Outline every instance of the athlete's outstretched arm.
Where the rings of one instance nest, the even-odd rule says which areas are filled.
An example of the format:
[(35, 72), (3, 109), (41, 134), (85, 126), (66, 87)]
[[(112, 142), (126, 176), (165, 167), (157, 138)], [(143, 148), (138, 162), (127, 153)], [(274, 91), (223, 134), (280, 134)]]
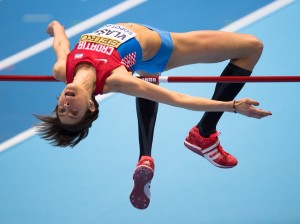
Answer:
[[(123, 73), (125, 74), (114, 74), (110, 76), (107, 80), (111, 88), (109, 90), (122, 93), (129, 95), (135, 96), (170, 105), (196, 111), (211, 111), (218, 112), (216, 111), (234, 112), (233, 105), (233, 101), (226, 102), (207, 99), (206, 98), (196, 97), (172, 91), (156, 85), (144, 81), (132, 76), (129, 74)], [(260, 105), (257, 101), (246, 98), (244, 99), (236, 100), (235, 105), (236, 112), (242, 114), (246, 116), (257, 118), (262, 118), (271, 115), (272, 113), (268, 111), (264, 111), (260, 109), (253, 107)]]
[(65, 66), (67, 56), (70, 51), (70, 44), (66, 34), (63, 26), (57, 21), (53, 21), (48, 25), (47, 29), (47, 33), (52, 37), (54, 37), (53, 44), (53, 48), (56, 54), (57, 58), (57, 60), (53, 67), (53, 77), (57, 79), (65, 82), (65, 80), (66, 64)]

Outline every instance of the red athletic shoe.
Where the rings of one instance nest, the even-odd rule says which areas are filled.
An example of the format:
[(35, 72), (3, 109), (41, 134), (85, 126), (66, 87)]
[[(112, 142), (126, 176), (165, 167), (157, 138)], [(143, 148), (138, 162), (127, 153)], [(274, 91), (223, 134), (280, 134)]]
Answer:
[(203, 157), (209, 161), (212, 164), (218, 167), (223, 168), (231, 168), (237, 165), (237, 159), (228, 153), (224, 151), (221, 145), (220, 144), (218, 137), (219, 133), (217, 131), (214, 133), (209, 136), (211, 137), (206, 138), (201, 136), (199, 132), (199, 130), (195, 125), (190, 131), (188, 135), (185, 140), (184, 144), (187, 148)]
[(150, 188), (151, 181), (154, 175), (154, 161), (152, 157), (148, 156), (142, 156), (140, 160), (137, 165), (136, 169), (133, 176), (134, 184), (132, 191), (130, 195), (130, 200), (132, 204), (135, 208), (142, 209), (146, 209), (150, 203), (150, 199), (151, 195)]

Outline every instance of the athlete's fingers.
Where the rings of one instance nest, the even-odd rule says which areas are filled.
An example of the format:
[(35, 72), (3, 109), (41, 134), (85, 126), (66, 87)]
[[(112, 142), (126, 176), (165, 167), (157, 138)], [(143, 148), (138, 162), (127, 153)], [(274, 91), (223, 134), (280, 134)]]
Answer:
[(247, 98), (245, 98), (243, 99), (237, 100), (235, 106), (236, 104), (236, 108), (237, 112), (241, 114), (246, 116), (260, 119), (261, 118), (272, 115), (273, 114), (269, 111), (265, 111), (260, 108), (258, 108), (254, 107), (259, 105), (259, 102), (255, 100)]
[(246, 103), (256, 106), (260, 105), (259, 104), (259, 102), (255, 100), (247, 98), (246, 100), (245, 98)]
[(253, 109), (249, 115), (250, 117), (259, 118), (257, 119), (263, 118), (267, 116), (273, 115), (271, 114), (273, 113), (269, 111), (265, 111), (261, 109), (259, 109), (253, 108)]

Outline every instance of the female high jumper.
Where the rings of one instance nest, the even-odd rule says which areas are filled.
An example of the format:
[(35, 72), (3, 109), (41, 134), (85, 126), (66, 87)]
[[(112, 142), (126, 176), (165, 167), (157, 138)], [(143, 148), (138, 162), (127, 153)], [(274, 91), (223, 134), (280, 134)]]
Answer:
[(133, 206), (140, 209), (146, 209), (150, 202), (150, 184), (154, 174), (154, 162), (151, 153), (154, 129), (158, 107), (158, 102), (195, 111), (205, 111), (203, 117), (189, 132), (184, 142), (186, 147), (206, 159), (212, 164), (221, 168), (230, 168), (237, 165), (237, 159), (225, 151), (220, 144), (216, 127), (219, 120), (224, 112), (233, 112), (259, 119), (271, 115), (271, 112), (256, 108), (260, 104), (256, 101), (248, 98), (234, 100), (244, 85), (244, 83), (217, 83), (211, 99), (196, 97), (172, 91), (154, 84), (142, 80), (133, 76), (135, 72), (141, 75), (158, 74), (180, 66), (198, 63), (215, 63), (230, 60), (220, 76), (250, 76), (261, 55), (263, 48), (262, 42), (252, 35), (217, 31), (196, 31), (181, 33), (168, 32), (146, 25), (131, 23), (108, 24), (90, 33), (83, 34), (73, 50), (70, 50), (70, 44), (63, 26), (57, 21), (53, 21), (48, 26), (47, 33), (54, 37), (53, 46), (57, 59), (53, 67), (53, 77), (67, 84), (59, 98), (53, 116), (36, 116), (43, 122), (38, 125), (41, 136), (50, 141), (55, 146), (65, 147), (69, 146), (73, 147), (88, 135), (88, 131), (92, 124), (98, 118), (99, 108), (95, 95), (113, 92), (122, 93), (136, 97), (136, 102), (140, 147), (140, 155), (134, 175), (134, 185), (130, 196), (130, 200)]

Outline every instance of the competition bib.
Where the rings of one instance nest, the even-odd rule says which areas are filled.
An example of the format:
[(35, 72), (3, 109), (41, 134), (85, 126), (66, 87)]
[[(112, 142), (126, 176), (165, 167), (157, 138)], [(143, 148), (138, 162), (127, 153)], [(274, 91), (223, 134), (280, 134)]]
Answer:
[(89, 42), (101, 44), (112, 47), (117, 48), (123, 43), (134, 37), (137, 34), (132, 31), (122, 26), (118, 25), (110, 24), (108, 24), (91, 33), (85, 34), (84, 33), (81, 37), (79, 42)]

